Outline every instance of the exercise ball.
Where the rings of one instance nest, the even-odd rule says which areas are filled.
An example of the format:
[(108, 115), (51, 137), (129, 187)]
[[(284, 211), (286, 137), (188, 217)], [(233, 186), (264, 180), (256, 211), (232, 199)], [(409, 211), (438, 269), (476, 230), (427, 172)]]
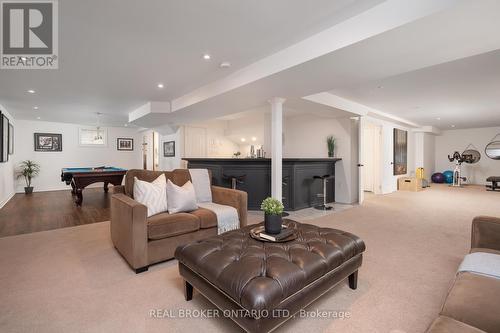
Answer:
[(437, 183), (443, 183), (444, 181), (444, 175), (442, 173), (438, 172), (436, 173), (434, 173), (431, 177), (432, 182)]
[(451, 184), (452, 182), (453, 184), (453, 171), (449, 170), (445, 171), (443, 173), (445, 183)]

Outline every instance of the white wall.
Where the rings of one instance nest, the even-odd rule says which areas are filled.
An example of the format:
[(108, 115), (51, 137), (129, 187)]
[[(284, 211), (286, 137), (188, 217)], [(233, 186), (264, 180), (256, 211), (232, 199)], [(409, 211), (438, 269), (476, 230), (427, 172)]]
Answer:
[[(184, 149), (183, 144), (183, 136), (184, 131), (182, 127), (180, 127), (175, 134), (164, 135), (160, 137), (160, 170), (172, 170), (174, 169), (183, 168), (183, 164), (181, 160), (182, 158)], [(169, 141), (175, 141), (175, 157), (164, 157), (163, 144)]]
[[(14, 174), (14, 164), (13, 155), (10, 155), (8, 161), (4, 163), (0, 163), (0, 208), (2, 208), (7, 202), (15, 193)], [(17, 127), (17, 123), (14, 119), (6, 110), (1, 104), (0, 106), (0, 110), (8, 118), (10, 123), (14, 124), (14, 132), (18, 131)], [(15, 138), (14, 144), (15, 142), (14, 150), (18, 149), (18, 142)]]
[[(108, 128), (108, 142), (107, 147), (80, 147), (78, 141), (78, 130), (80, 126), (75, 124), (22, 120), (17, 120), (15, 132), (15, 150), (14, 159), (16, 164), (27, 159), (33, 160), (40, 164), (41, 168), (40, 175), (32, 181), (36, 191), (58, 190), (70, 188), (60, 180), (61, 168), (68, 167), (114, 166), (128, 169), (135, 168), (141, 168), (141, 150), (142, 136), (136, 129), (112, 127)], [(34, 152), (34, 132), (62, 134), (62, 152)], [(116, 142), (119, 137), (134, 138), (134, 151), (117, 151)], [(18, 180), (17, 185), (17, 192), (24, 192), (24, 180)]]
[(417, 132), (414, 134), (415, 140), (415, 169), (420, 167), (424, 168), (425, 175), (425, 179), (430, 180), (431, 176), (434, 172), (435, 166), (435, 135), (431, 133), (421, 132)]
[[(232, 157), (234, 153), (240, 150), (240, 146), (227, 136), (227, 123), (224, 121), (211, 121), (205, 123), (182, 126), (174, 134), (164, 135), (160, 137), (160, 168), (163, 170), (172, 170), (178, 168), (184, 168), (185, 164), (182, 160), (183, 157), (202, 157), (225, 158)], [(195, 155), (186, 153), (188, 151), (199, 150), (197, 146), (196, 149), (191, 149), (192, 147), (185, 147), (191, 142), (186, 140), (185, 135), (190, 132), (189, 129), (204, 129), (205, 131), (203, 142), (206, 146), (203, 150), (207, 153)], [(175, 141), (176, 153), (175, 157), (163, 157), (163, 143), (168, 141)]]
[[(384, 194), (393, 192), (397, 190), (397, 181), (399, 177), (415, 175), (415, 133), (408, 128), (391, 122), (370, 117), (366, 117), (368, 121), (382, 126), (382, 154), (381, 167), (382, 176), (381, 189)], [(393, 175), (393, 131), (396, 128), (408, 131), (408, 156), (407, 165), (408, 171), (406, 175)]]
[(298, 157), (309, 158), (324, 158), (328, 157), (328, 151), (326, 141), (327, 136), (332, 135), (337, 139), (335, 155), (343, 159), (336, 163), (335, 174), (336, 202), (349, 203), (357, 202), (358, 191), (357, 168), (353, 167), (357, 164), (357, 144), (357, 127), (353, 120), (346, 118), (328, 118), (320, 117), (309, 114), (299, 115), (285, 118), (284, 123), (284, 144), (283, 157), (288, 158)]
[[(436, 136), (435, 167), (435, 172), (441, 172), (448, 170), (453, 170), (455, 166), (455, 162), (449, 162), (447, 156), (452, 154), (456, 151), (462, 152), (469, 144), (473, 144), (481, 154), (481, 160), (477, 163), (472, 165), (462, 164), (462, 176), (469, 178), (467, 183), (476, 184), (486, 184), (486, 178), (490, 176), (500, 176), (500, 161), (490, 159), (485, 155), (484, 150), (487, 144), (492, 140), (494, 136), (500, 133), (500, 127), (492, 127), (488, 128), (462, 129), (443, 131), (441, 136)], [(500, 140), (500, 137), (496, 139)]]

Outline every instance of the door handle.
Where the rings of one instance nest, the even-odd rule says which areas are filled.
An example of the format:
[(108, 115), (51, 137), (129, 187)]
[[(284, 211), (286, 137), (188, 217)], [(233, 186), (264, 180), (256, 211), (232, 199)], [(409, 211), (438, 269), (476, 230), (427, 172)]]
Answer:
[(365, 165), (361, 164), (357, 164), (358, 167), (363, 167)]

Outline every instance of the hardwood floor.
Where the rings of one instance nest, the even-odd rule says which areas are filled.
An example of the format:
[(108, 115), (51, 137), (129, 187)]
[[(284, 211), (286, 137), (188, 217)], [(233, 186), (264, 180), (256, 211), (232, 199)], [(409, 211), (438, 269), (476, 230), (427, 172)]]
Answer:
[(110, 219), (110, 200), (112, 193), (104, 193), (103, 188), (86, 188), (83, 193), (83, 203), (82, 207), (77, 207), (69, 190), (61, 191), (37, 192), (30, 195), (20, 194), (16, 194), (0, 211), (0, 237), (36, 232), (93, 223), (106, 221)]

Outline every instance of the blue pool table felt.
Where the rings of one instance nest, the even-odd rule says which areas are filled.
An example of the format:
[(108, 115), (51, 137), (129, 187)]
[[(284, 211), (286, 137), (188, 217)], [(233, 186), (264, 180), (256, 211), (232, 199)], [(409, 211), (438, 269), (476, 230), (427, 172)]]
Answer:
[(113, 167), (109, 167), (97, 169), (92, 168), (88, 167), (84, 167), (86, 168), (62, 168), (63, 172), (73, 173), (77, 173), (96, 172), (105, 172), (122, 171), (126, 171), (126, 169), (119, 168)]

